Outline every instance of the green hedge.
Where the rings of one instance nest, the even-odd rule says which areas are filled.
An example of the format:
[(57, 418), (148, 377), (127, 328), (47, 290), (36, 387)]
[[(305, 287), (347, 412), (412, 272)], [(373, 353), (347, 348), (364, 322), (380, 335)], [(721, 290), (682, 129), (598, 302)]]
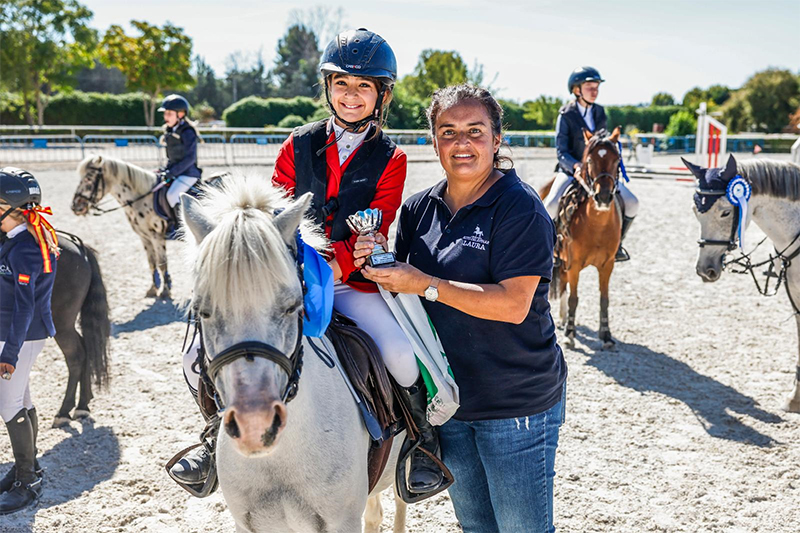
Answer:
[[(87, 93), (77, 91), (54, 96), (45, 110), (44, 121), (46, 125), (94, 125), (145, 126), (143, 101), (146, 97), (141, 93), (130, 93), (117, 95), (101, 93)], [(0, 123), (11, 125), (25, 125), (21, 96), (9, 93), (0, 93)]]
[(672, 115), (684, 109), (682, 106), (650, 106), (646, 107), (628, 106), (608, 106), (606, 108), (609, 130), (617, 126), (621, 126), (623, 130), (629, 127), (635, 127), (643, 132), (652, 132), (654, 122), (666, 126), (669, 122)]
[(307, 97), (295, 97), (290, 99), (276, 98), (263, 98), (251, 96), (234, 103), (224, 111), (222, 117), (228, 127), (256, 127), (273, 126), (279, 124), (281, 120), (290, 115), (295, 115), (307, 120), (317, 112), (323, 104), (317, 100)]

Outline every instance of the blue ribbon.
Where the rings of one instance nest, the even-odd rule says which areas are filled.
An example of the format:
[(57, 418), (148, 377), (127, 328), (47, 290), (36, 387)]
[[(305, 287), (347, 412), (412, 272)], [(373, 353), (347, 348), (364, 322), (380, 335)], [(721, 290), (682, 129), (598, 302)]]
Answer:
[(752, 188), (751, 184), (740, 175), (737, 174), (728, 184), (726, 190), (726, 196), (729, 202), (733, 205), (739, 207), (738, 212), (739, 217), (738, 224), (738, 236), (740, 249), (744, 251), (744, 233), (746, 229), (746, 221), (748, 214), (748, 202), (751, 196)]
[(630, 180), (627, 174), (625, 166), (623, 161), (623, 157), (622, 146), (620, 141), (618, 141), (618, 147), (620, 158), (620, 167), (623, 177), (624, 178), (626, 182), (630, 182)]
[(297, 244), (297, 264), (302, 267), (303, 281), (305, 290), (304, 299), (304, 335), (312, 337), (321, 337), (326, 331), (332, 316), (334, 291), (333, 286), (333, 272), (325, 259), (312, 247), (303, 241), (299, 231), (296, 238)]

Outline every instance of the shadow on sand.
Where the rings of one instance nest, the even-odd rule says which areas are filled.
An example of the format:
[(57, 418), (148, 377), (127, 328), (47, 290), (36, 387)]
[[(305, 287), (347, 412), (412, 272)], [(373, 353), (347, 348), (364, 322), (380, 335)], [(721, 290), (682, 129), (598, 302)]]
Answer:
[(156, 298), (149, 307), (140, 311), (137, 315), (127, 322), (112, 324), (112, 335), (115, 339), (120, 334), (146, 330), (155, 327), (166, 325), (175, 322), (179, 322), (184, 320), (184, 314), (179, 304), (171, 300), (164, 301)]
[[(72, 500), (112, 477), (120, 461), (119, 441), (110, 427), (95, 427), (91, 417), (81, 420), (82, 431), (71, 426), (55, 429), (47, 429), (47, 431), (64, 431), (70, 433), (71, 437), (65, 439), (52, 448), (40, 453), (39, 460), (44, 470), (43, 495), (36, 507), (28, 509), (0, 518), (0, 531), (25, 533), (34, 531), (36, 511), (60, 505)], [(0, 472), (4, 473), (11, 467), (12, 463), (0, 464)]]
[(665, 354), (651, 350), (645, 346), (617, 341), (617, 348), (612, 351), (603, 350), (595, 332), (586, 327), (578, 326), (577, 335), (590, 350), (574, 349), (589, 358), (587, 363), (601, 371), (622, 386), (641, 392), (657, 392), (683, 402), (691, 409), (710, 436), (762, 447), (769, 447), (779, 443), (773, 439), (746, 425), (733, 414), (745, 415), (764, 423), (775, 424), (783, 422), (782, 418), (761, 408), (755, 400), (730, 387), (697, 372), (688, 365)]

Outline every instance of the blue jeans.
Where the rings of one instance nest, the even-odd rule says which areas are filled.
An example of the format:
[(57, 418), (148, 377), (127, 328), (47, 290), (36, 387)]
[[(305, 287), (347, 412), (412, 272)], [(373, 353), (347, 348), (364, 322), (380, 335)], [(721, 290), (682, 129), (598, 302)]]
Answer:
[(464, 533), (550, 533), (555, 531), (553, 524), (553, 482), (555, 475), (555, 457), (560, 427), (564, 420), (565, 410), (565, 386), (561, 401), (546, 411), (531, 416), (498, 420), (462, 421), (452, 419), (439, 428), (443, 459), (455, 478), (455, 482), (449, 489), (456, 515)]

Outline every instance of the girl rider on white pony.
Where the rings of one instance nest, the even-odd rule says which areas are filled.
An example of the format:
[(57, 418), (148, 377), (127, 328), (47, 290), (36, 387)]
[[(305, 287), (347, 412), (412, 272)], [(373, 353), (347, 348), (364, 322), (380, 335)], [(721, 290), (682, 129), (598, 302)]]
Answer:
[[(373, 282), (363, 277), (359, 268), (355, 266), (353, 254), (358, 236), (353, 234), (346, 223), (346, 217), (361, 210), (376, 208), (383, 211), (382, 234), (387, 232), (401, 203), (407, 168), (406, 156), (382, 130), (396, 77), (396, 58), (389, 44), (375, 33), (362, 28), (341, 33), (328, 44), (321, 59), (320, 69), (332, 117), (297, 128), (285, 141), (278, 154), (272, 181), (298, 197), (307, 192), (314, 193), (312, 212), (330, 240), (332, 252), (328, 260), (337, 281), (334, 287), (334, 309), (352, 319), (376, 341), (389, 371), (408, 396), (414, 420), (420, 430), (423, 447), (435, 454), (439, 453), (438, 435), (426, 418), (427, 393), (411, 346)], [(214, 459), (210, 448), (201, 447), (175, 464), (170, 471), (171, 477), (183, 485), (198, 485), (206, 483)], [(443, 473), (423, 452), (417, 451), (412, 456), (407, 482), (409, 490), (417, 495), (437, 490), (443, 483)], [(185, 375), (192, 391), (196, 395), (197, 375), (192, 369), (195, 357), (191, 349), (184, 358)]]

